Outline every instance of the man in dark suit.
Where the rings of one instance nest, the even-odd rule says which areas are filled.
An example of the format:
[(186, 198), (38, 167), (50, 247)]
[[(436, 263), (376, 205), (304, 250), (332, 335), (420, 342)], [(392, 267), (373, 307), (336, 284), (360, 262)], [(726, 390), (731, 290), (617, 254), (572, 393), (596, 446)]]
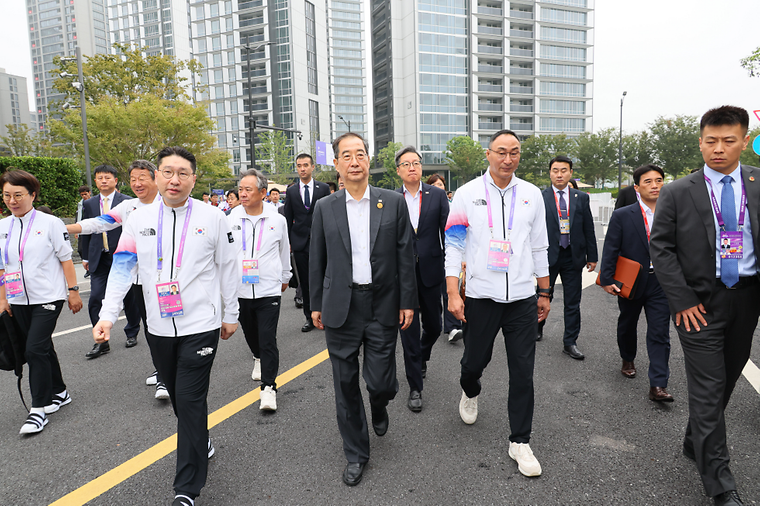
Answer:
[[(112, 263), (113, 254), (118, 244), (122, 229), (119, 227), (106, 233), (94, 235), (80, 235), (83, 265), (90, 274), (91, 288), (88, 306), (89, 315), (93, 326), (100, 320), (99, 315), (106, 289), (107, 281)], [(94, 175), (99, 194), (86, 200), (83, 204), (82, 220), (103, 215), (123, 201), (130, 198), (115, 190), (118, 182), (116, 169), (109, 165), (101, 165), (95, 168)], [(124, 330), (127, 337), (126, 344), (128, 348), (136, 345), (140, 321), (139, 306), (135, 300), (134, 290), (130, 290), (124, 300), (124, 309), (127, 320)], [(95, 358), (110, 351), (110, 345), (107, 341), (103, 343), (96, 343), (85, 356), (90, 359)]]
[[(585, 266), (590, 273), (595, 269), (598, 258), (598, 253), (593, 221), (587, 194), (571, 188), (569, 182), (573, 174), (573, 164), (570, 158), (560, 155), (550, 160), (550, 178), (553, 186), (542, 191), (546, 212), (546, 223), (549, 242), (548, 256), (552, 294), (557, 276), (561, 276), (564, 296), (564, 321), (563, 352), (576, 360), (583, 360), (586, 356), (576, 347), (581, 325), (580, 305), (582, 289), (582, 271)], [(542, 339), (545, 320), (539, 323), (538, 340)]]
[(632, 204), (637, 202), (638, 200), (637, 192), (633, 185), (629, 185), (619, 190), (617, 198), (615, 204), (615, 210)]
[[(684, 354), (689, 400), (689, 417), (683, 447), (684, 455), (695, 460), (707, 495), (714, 497), (715, 505), (741, 505), (734, 478), (730, 470), (724, 412), (734, 387), (750, 355), (753, 335), (760, 315), (760, 282), (758, 278), (757, 253), (760, 247), (760, 169), (739, 164), (740, 156), (749, 141), (748, 131), (749, 117), (747, 111), (739, 107), (725, 106), (708, 111), (701, 119), (699, 144), (705, 163), (702, 169), (665, 186), (661, 192), (652, 229), (650, 250), (656, 275), (668, 299)], [(720, 248), (724, 238), (735, 244), (741, 241), (742, 251), (733, 253)]]
[(635, 360), (637, 349), (637, 326), (642, 307), (645, 311), (647, 320), (646, 344), (650, 363), (648, 373), (650, 385), (649, 400), (661, 402), (672, 402), (674, 397), (666, 391), (669, 375), (670, 340), (669, 335), (669, 311), (667, 298), (658, 281), (650, 262), (649, 239), (658, 197), (664, 180), (664, 170), (654, 165), (645, 165), (635, 170), (633, 176), (636, 190), (641, 196), (641, 201), (614, 211), (611, 217), (605, 239), (600, 272), (600, 283), (606, 292), (616, 296), (621, 290), (613, 283), (618, 258), (622, 257), (641, 263), (642, 269), (636, 284), (636, 292), (631, 300), (618, 296), (619, 313), (617, 337), (622, 364), (621, 373), (630, 379), (636, 376)]
[[(407, 379), (410, 387), (410, 393), (407, 405), (414, 412), (420, 412), (423, 406), (421, 393), (423, 389), (423, 382), (433, 346), (441, 333), (441, 321), (442, 309), (440, 293), (442, 285), (445, 281), (443, 247), (445, 240), (445, 228), (450, 206), (443, 190), (421, 182), (422, 171), (421, 156), (413, 146), (407, 146), (396, 152), (395, 159), (398, 173), (404, 184), (396, 190), (404, 196), (413, 230), (413, 241), (418, 298), (420, 307), (415, 310), (412, 324), (408, 329), (400, 331)], [(420, 314), (422, 322), (422, 336), (420, 336)]]
[[(298, 279), (302, 292), (303, 311), (307, 322), (302, 327), (302, 332), (308, 332), (314, 329), (311, 317), (311, 311), (309, 293), (309, 248), (312, 222), (315, 205), (318, 200), (330, 194), (330, 189), (326, 183), (319, 182), (313, 179), (314, 162), (312, 157), (308, 154), (302, 153), (296, 157), (296, 165), (299, 176), (299, 182), (287, 188), (284, 209), (284, 215), (288, 224), (289, 238), (298, 274)], [(315, 279), (316, 283), (322, 283), (321, 279)]]
[(359, 350), (364, 345), (363, 375), (368, 389), (374, 432), (381, 437), (387, 432), (389, 422), (386, 406), (398, 391), (395, 360), (396, 335), (398, 326), (405, 330), (412, 322), (414, 309), (418, 306), (411, 227), (404, 198), (398, 193), (369, 186), (369, 159), (368, 148), (363, 138), (354, 133), (345, 133), (333, 142), (336, 167), (346, 188), (319, 201), (315, 211), (310, 252), (310, 261), (312, 316), (315, 326), (324, 330), (333, 371), (338, 426), (343, 440), (344, 453), (348, 462), (343, 474), (343, 481), (350, 487), (360, 482), (370, 452), (368, 428), (359, 383)]

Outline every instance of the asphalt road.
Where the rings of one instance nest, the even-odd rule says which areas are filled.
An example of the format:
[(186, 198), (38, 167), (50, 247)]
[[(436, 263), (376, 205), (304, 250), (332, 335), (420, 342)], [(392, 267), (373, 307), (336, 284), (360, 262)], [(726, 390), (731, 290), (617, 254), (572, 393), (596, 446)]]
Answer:
[[(391, 428), (382, 439), (371, 434), (372, 455), (361, 485), (349, 489), (339, 479), (345, 463), (335, 417), (330, 361), (323, 361), (279, 388), (277, 413), (264, 415), (256, 402), (210, 429), (217, 453), (210, 463), (208, 482), (196, 504), (206, 506), (269, 504), (274, 505), (556, 505), (709, 505), (693, 462), (681, 455), (682, 436), (688, 413), (682, 351), (673, 330), (670, 389), (677, 402), (664, 406), (649, 401), (643, 315), (639, 330), (638, 378), (623, 378), (615, 338), (617, 303), (595, 285), (583, 290), (581, 348), (587, 360), (575, 361), (562, 353), (562, 295), (556, 296), (543, 342), (538, 343), (535, 374), (536, 402), (531, 447), (544, 468), (541, 478), (524, 478), (507, 454), (509, 432), (506, 403), (508, 379), (503, 341), (497, 340), (493, 360), (484, 375), (477, 423), (467, 427), (458, 416), (459, 366), (463, 343), (448, 344), (443, 336), (433, 351), (423, 394), (425, 406), (421, 413), (409, 412), (400, 342), (397, 351), (400, 391), (389, 407)], [(28, 438), (17, 435), (26, 413), (18, 397), (13, 373), (3, 373), (0, 382), (0, 477), (0, 505), (42, 505), (51, 504), (176, 433), (176, 420), (168, 402), (153, 399), (154, 389), (143, 384), (153, 369), (142, 333), (136, 348), (124, 349), (123, 320), (117, 323), (109, 354), (88, 362), (83, 356), (93, 345), (90, 331), (85, 329), (55, 337), (55, 345), (73, 402), (52, 415), (43, 433)], [(744, 377), (739, 382), (726, 415), (733, 472), (746, 505), (760, 502), (760, 395)], [(173, 452), (126, 479), (88, 502), (93, 505), (170, 505), (176, 456)], [(258, 387), (250, 378), (252, 360), (240, 330), (227, 342), (220, 343), (208, 398), (211, 413)], [(293, 289), (284, 294), (278, 334), (281, 374), (325, 350), (323, 332), (300, 333), (304, 315), (293, 306)], [(89, 324), (85, 310), (74, 316), (65, 307), (56, 331), (64, 331)], [(752, 360), (760, 365), (757, 338)], [(73, 499), (58, 504), (83, 504)], [(26, 377), (24, 393), (30, 399)]]

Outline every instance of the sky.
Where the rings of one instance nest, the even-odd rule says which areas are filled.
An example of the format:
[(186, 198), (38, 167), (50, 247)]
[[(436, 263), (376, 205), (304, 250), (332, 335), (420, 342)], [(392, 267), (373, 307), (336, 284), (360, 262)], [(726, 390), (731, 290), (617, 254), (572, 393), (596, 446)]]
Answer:
[[(627, 91), (623, 109), (623, 130), (628, 133), (643, 130), (659, 116), (691, 115), (698, 117), (709, 108), (727, 104), (741, 106), (750, 111), (752, 127), (760, 123), (751, 111), (760, 110), (760, 77), (750, 78), (738, 62), (760, 45), (760, 0), (589, 0), (595, 2), (594, 21), (594, 80), (593, 125), (594, 131), (609, 127), (618, 128), (620, 123), (620, 101), (623, 91)], [(0, 0), (0, 67), (11, 73), (27, 77), (31, 108), (34, 104), (25, 5), (24, 0)]]

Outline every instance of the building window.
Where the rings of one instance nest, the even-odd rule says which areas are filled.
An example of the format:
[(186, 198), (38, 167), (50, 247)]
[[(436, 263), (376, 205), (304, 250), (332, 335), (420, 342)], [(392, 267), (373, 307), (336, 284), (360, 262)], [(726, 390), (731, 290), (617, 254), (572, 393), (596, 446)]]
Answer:
[(317, 74), (316, 37), (315, 10), (314, 4), (308, 1), (305, 2), (306, 20), (306, 33), (307, 63), (307, 71), (308, 89), (309, 93), (318, 94)]
[(319, 103), (313, 100), (309, 100), (309, 116), (310, 136), (312, 141), (320, 139)]

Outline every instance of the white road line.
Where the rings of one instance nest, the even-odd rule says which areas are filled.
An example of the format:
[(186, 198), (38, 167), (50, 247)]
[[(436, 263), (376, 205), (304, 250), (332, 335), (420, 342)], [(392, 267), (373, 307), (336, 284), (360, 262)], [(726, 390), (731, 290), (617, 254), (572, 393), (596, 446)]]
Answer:
[[(83, 330), (88, 329), (92, 329), (92, 325), (84, 325), (84, 326), (62, 331), (52, 334), (52, 337), (57, 337), (63, 335), (69, 334)], [(126, 318), (125, 316), (122, 316), (118, 318), (118, 320), (122, 320)]]
[(749, 359), (743, 370), (743, 374), (755, 390), (760, 394), (760, 369)]

